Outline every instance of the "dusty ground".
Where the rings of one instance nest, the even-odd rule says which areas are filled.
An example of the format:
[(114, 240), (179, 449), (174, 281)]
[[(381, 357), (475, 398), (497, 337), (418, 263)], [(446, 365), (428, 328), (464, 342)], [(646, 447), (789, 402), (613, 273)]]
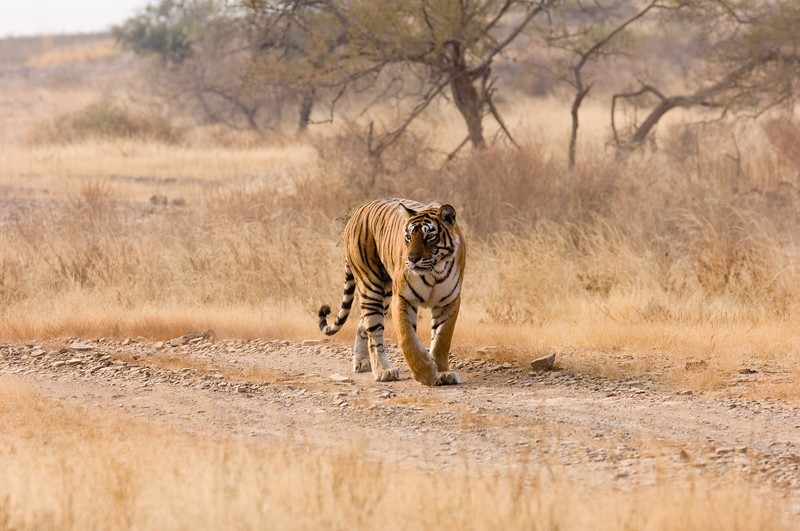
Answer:
[(785, 497), (787, 511), (800, 522), (800, 409), (783, 403), (725, 398), (663, 391), (650, 382), (594, 380), (561, 370), (536, 373), (512, 364), (455, 356), (463, 385), (428, 389), (414, 381), (396, 349), (389, 352), (401, 369), (401, 382), (375, 383), (369, 374), (351, 374), (348, 344), (311, 339), (304, 342), (223, 340), (190, 334), (170, 342), (120, 341), (72, 338), (39, 344), (0, 344), (0, 373), (61, 401), (105, 413), (113, 411), (122, 416), (209, 435), (260, 440), (266, 444), (337, 445), (359, 437), (372, 459), (395, 458), (424, 467), (457, 467), (466, 459), (491, 467), (542, 462), (563, 463), (563, 472), (605, 488), (622, 488), (687, 477), (699, 473), (740, 473), (756, 487), (770, 485)]

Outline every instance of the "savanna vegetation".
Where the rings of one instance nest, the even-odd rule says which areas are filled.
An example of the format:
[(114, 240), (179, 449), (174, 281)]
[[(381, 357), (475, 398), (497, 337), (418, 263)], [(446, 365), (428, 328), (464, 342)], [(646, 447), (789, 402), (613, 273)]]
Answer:
[[(652, 377), (663, 387), (727, 394), (729, 378), (745, 366), (767, 367), (786, 376), (784, 383), (747, 389), (749, 397), (798, 401), (800, 305), (800, 126), (793, 111), (798, 69), (796, 30), (800, 13), (794, 1), (721, 0), (481, 1), (350, 2), (162, 0), (115, 28), (112, 36), (16, 39), (0, 44), (0, 65), (21, 75), (2, 81), (6, 99), (0, 164), (0, 338), (16, 341), (64, 336), (173, 337), (191, 329), (213, 329), (223, 337), (316, 337), (315, 310), (341, 298), (342, 265), (341, 231), (349, 212), (364, 201), (385, 195), (453, 203), (469, 242), (462, 311), (454, 342), (467, 355), (484, 345), (501, 345), (502, 356), (522, 362), (554, 349), (574, 350), (567, 369), (608, 378)], [(311, 527), (331, 522), (295, 520), (295, 497), (338, 507), (325, 517), (357, 509), (369, 495), (374, 506), (391, 514), (393, 490), (439, 490), (435, 476), (403, 475), (404, 487), (380, 488), (383, 470), (358, 469), (359, 492), (307, 492), (304, 485), (263, 498), (263, 467), (282, 477), (353, 474), (347, 453), (324, 465), (311, 457), (165, 434), (156, 447), (187, 446), (191, 469), (224, 482), (233, 473), (247, 486), (239, 496), (258, 496), (261, 512), (284, 507), (288, 527)], [(146, 488), (148, 471), (165, 469), (161, 452), (142, 454), (136, 440), (163, 436), (103, 421), (96, 424), (1, 385), (4, 441), (20, 451), (55, 422), (60, 436), (86, 439), (89, 468), (72, 468), (57, 455), (31, 474), (62, 472), (66, 491), (90, 483), (93, 466), (114, 469), (108, 487), (120, 500), (161, 495)], [(584, 501), (589, 492), (559, 489), (557, 480), (521, 472), (519, 478), (483, 478), (448, 486), (455, 506), (485, 506), (497, 521), (453, 520), (479, 528), (522, 525), (531, 513), (552, 515), (541, 528), (584, 528), (579, 514), (550, 511), (567, 496)], [(751, 499), (739, 484), (727, 491), (695, 484), (715, 493), (684, 526), (666, 518), (670, 508), (688, 505), (678, 492), (645, 491), (636, 503), (610, 495), (596, 504), (619, 515), (617, 528), (774, 528), (774, 518), (753, 508), (751, 521), (721, 522), (714, 500)], [(32, 527), (93, 527), (115, 522), (143, 521), (135, 505), (44, 517)], [(178, 471), (164, 485), (196, 504), (213, 490), (186, 494)], [(687, 360), (704, 360), (709, 368), (700, 375), (682, 370)], [(519, 497), (544, 481), (554, 497)], [(16, 514), (0, 493), (0, 528)], [(638, 511), (651, 497), (665, 513)], [(221, 522), (232, 507), (209, 502)], [(608, 361), (624, 351), (623, 365)]]

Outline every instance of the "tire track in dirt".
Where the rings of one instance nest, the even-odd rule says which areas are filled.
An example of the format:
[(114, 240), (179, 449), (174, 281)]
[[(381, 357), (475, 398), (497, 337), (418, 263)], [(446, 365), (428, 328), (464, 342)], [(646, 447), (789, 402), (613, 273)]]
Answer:
[(351, 374), (349, 346), (323, 341), (216, 341), (213, 336), (196, 334), (166, 342), (94, 340), (70, 340), (24, 344), (0, 344), (0, 375), (17, 380), (48, 396), (147, 422), (160, 422), (190, 431), (217, 436), (254, 439), (269, 443), (338, 447), (356, 437), (372, 459), (396, 459), (438, 469), (460, 468), (465, 461), (498, 467), (557, 462), (563, 474), (602, 486), (630, 487), (700, 473), (738, 473), (756, 485), (771, 485), (783, 493), (796, 518), (800, 512), (800, 409), (781, 402), (680, 395), (659, 390), (652, 382), (604, 380), (561, 371), (532, 374), (515, 365), (455, 355), (453, 363), (464, 379), (463, 385), (429, 389), (413, 381), (396, 348), (390, 348), (390, 357), (401, 368), (402, 380), (387, 384), (374, 382), (369, 374)]

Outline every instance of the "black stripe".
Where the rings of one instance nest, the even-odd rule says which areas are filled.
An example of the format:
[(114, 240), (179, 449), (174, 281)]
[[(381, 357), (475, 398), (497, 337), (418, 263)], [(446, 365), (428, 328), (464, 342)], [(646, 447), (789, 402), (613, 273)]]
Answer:
[(440, 299), (439, 303), (446, 301), (460, 286), (459, 282), (456, 282), (453, 288), (449, 294), (441, 299)]
[(344, 294), (347, 295), (353, 295), (356, 287), (355, 284), (352, 284), (351, 286), (345, 289)]
[(416, 298), (421, 302), (424, 302), (424, 300), (414, 289), (410, 282), (406, 278), (407, 282), (407, 285), (408, 287)]
[(345, 310), (350, 310), (353, 302), (353, 299), (352, 299), (348, 301), (343, 301), (341, 308)]
[(384, 327), (384, 325), (380, 323), (376, 324), (371, 327), (367, 328), (367, 332), (370, 333), (372, 333), (378, 330), (382, 330)]
[[(383, 299), (382, 295), (380, 298), (370, 296), (365, 293), (360, 293), (361, 296), (364, 301), (375, 302), (373, 303), (383, 304)], [(377, 290), (369, 290), (372, 291), (376, 293), (377, 293)]]
[(455, 264), (455, 260), (451, 260), (449, 263), (449, 266), (447, 270), (440, 279), (437, 279), (436, 284), (440, 283), (448, 279), (449, 278)]

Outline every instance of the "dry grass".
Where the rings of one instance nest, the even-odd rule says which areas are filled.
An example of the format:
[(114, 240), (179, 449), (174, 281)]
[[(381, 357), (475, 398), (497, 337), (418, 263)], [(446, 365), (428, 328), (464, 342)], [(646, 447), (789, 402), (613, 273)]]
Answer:
[[(725, 389), (746, 367), (776, 375), (800, 372), (800, 357), (793, 337), (800, 291), (797, 286), (797, 251), (785, 214), (798, 206), (797, 197), (767, 192), (740, 194), (728, 188), (726, 168), (707, 170), (708, 182), (678, 178), (684, 166), (657, 158), (619, 167), (601, 164), (572, 176), (564, 174), (558, 161), (532, 147), (519, 152), (497, 150), (465, 158), (436, 175), (420, 161), (402, 171), (405, 179), (376, 178), (380, 195), (451, 198), (469, 235), (469, 261), (462, 318), (456, 341), (468, 352), (485, 344), (503, 345), (520, 362), (552, 349), (578, 353), (561, 357), (568, 370), (612, 378), (648, 377), (670, 388)], [(317, 157), (310, 146), (298, 143), (258, 149), (206, 148), (128, 140), (17, 149), (4, 161), (3, 183), (24, 199), (6, 205), (0, 252), (0, 328), (5, 337), (18, 339), (82, 335), (174, 337), (190, 329), (212, 328), (224, 337), (313, 337), (315, 309), (340, 299), (342, 267), (341, 229), (348, 211), (374, 193), (354, 185), (352, 173), (329, 171), (329, 152)], [(781, 383), (757, 395), (797, 399), (797, 391)], [(708, 361), (707, 372), (686, 374), (686, 361)], [(762, 189), (770, 184), (754, 172), (749, 186)], [(168, 205), (150, 203), (152, 194), (166, 197)], [(120, 172), (138, 177), (102, 178)], [(755, 387), (738, 386), (739, 392), (753, 393)], [(615, 363), (614, 355), (633, 357)]]
[(6, 378), (0, 382), (0, 467), (0, 529), (76, 529), (99, 528), (130, 529), (154, 528), (171, 529), (234, 527), (238, 529), (409, 529), (436, 523), (442, 529), (701, 529), (783, 529), (783, 523), (774, 504), (735, 479), (685, 478), (680, 486), (667, 481), (634, 490), (597, 492), (579, 480), (571, 479), (557, 462), (535, 463), (524, 459), (490, 471), (464, 463), (464, 469), (472, 472), (432, 470), (364, 459), (358, 449), (358, 435), (351, 441), (341, 441), (336, 451), (321, 447), (299, 448), (291, 444), (277, 448), (261, 444), (187, 434), (164, 427), (141, 424), (46, 399)]
[(52, 38), (43, 37), (42, 42), (43, 51), (31, 56), (27, 60), (27, 66), (32, 68), (51, 67), (113, 59), (119, 55), (120, 51), (114, 39), (110, 38), (64, 45), (56, 45)]
[[(91, 84), (72, 82), (68, 86), (30, 89), (18, 83), (9, 91), (14, 110), (16, 138), (0, 151), (0, 258), (0, 336), (19, 340), (73, 335), (170, 338), (191, 329), (212, 328), (224, 337), (314, 337), (316, 308), (341, 300), (342, 264), (341, 229), (348, 213), (359, 203), (383, 195), (446, 200), (455, 204), (469, 239), (469, 260), (457, 346), (471, 356), (480, 345), (497, 344), (518, 361), (556, 349), (568, 370), (615, 378), (648, 376), (670, 388), (724, 389), (743, 367), (788, 376), (800, 371), (795, 331), (800, 301), (797, 237), (800, 198), (794, 146), (800, 126), (784, 117), (771, 117), (745, 130), (725, 123), (698, 131), (681, 123), (685, 116), (675, 115), (658, 133), (660, 151), (637, 154), (625, 167), (612, 164), (604, 143), (605, 110), (588, 102), (583, 110), (579, 165), (572, 175), (563, 170), (567, 111), (558, 100), (507, 98), (502, 110), (522, 150), (493, 149), (463, 156), (441, 168), (441, 155), (462, 141), (462, 123), (447, 105), (431, 108), (409, 138), (386, 153), (385, 174), (369, 174), (361, 128), (328, 126), (304, 138), (272, 137), (207, 127), (184, 131), (169, 144), (147, 127), (141, 135), (114, 128), (150, 108), (145, 94), (135, 103), (114, 84), (102, 85), (105, 101)], [(82, 46), (101, 50), (108, 42), (99, 38), (56, 46), (65, 57)], [(779, 383), (766, 394), (797, 399), (799, 392)], [(48, 50), (46, 42), (29, 42), (28, 62)], [(707, 372), (686, 374), (686, 361), (707, 361)], [(60, 123), (47, 141), (33, 139), (46, 123)], [(740, 385), (741, 392), (764, 394)], [(74, 134), (83, 126), (90, 134)]]
[[(47, 39), (16, 40), (0, 49), (0, 63), (33, 66), (34, 87), (21, 80), (5, 80), (4, 138), (0, 159), (0, 337), (15, 340), (106, 336), (169, 339), (192, 329), (214, 329), (222, 338), (316, 338), (316, 308), (340, 301), (342, 285), (341, 229), (348, 213), (363, 200), (385, 195), (448, 200), (456, 206), (470, 243), (463, 311), (453, 348), (463, 357), (476, 357), (480, 346), (499, 345), (498, 358), (521, 362), (555, 350), (562, 369), (596, 378), (651, 380), (662, 387), (797, 401), (800, 375), (798, 241), (800, 199), (796, 147), (800, 126), (783, 116), (764, 120), (746, 132), (727, 124), (697, 132), (676, 115), (658, 131), (658, 151), (637, 154), (626, 166), (611, 165), (605, 145), (606, 110), (587, 102), (583, 112), (578, 171), (564, 172), (567, 114), (562, 101), (508, 98), (501, 109), (522, 148), (464, 155), (442, 168), (440, 158), (463, 140), (463, 124), (446, 105), (429, 110), (410, 137), (387, 153), (384, 175), (368, 173), (361, 127), (329, 128), (304, 138), (271, 137), (210, 126), (185, 131), (166, 142), (152, 128), (136, 134), (102, 129), (135, 116), (165, 116), (135, 81), (136, 74), (107, 66), (118, 52), (104, 36), (52, 46)], [(50, 401), (6, 378), (0, 380), (0, 529), (173, 528), (409, 529), (436, 524), (445, 529), (782, 529), (771, 492), (755, 492), (739, 478), (692, 477), (624, 491), (601, 491), (556, 461), (533, 463), (525, 460), (486, 470), (463, 458), (468, 473), (361, 459), (356, 435), (338, 448), (274, 447), (178, 432)], [(105, 97), (124, 103), (125, 113), (106, 113), (78, 135), (82, 121)], [(94, 79), (65, 71), (50, 76), (48, 67), (89, 66), (93, 61), (109, 68)], [(338, 338), (351, 343), (352, 320)], [(686, 370), (686, 363), (703, 361), (699, 370)], [(264, 377), (243, 372), (234, 378)], [(740, 378), (742, 368), (758, 372)]]

